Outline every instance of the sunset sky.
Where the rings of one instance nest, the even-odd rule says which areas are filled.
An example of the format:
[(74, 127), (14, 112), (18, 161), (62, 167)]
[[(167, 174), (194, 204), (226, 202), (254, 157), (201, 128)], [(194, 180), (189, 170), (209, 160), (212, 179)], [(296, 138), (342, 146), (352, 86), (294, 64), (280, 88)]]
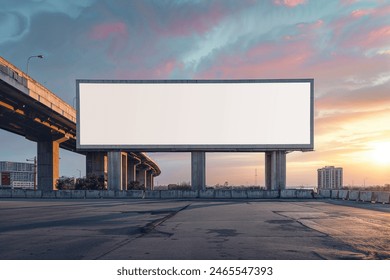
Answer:
[[(186, 0), (156, 1), (46, 0), (0, 0), (0, 55), (21, 69), (25, 70), (27, 58), (32, 55), (43, 54), (45, 59), (31, 59), (29, 66), (29, 74), (71, 105), (75, 103), (75, 79), (257, 79), (280, 78), (315, 78), (315, 152), (294, 152), (287, 155), (287, 182), (289, 186), (316, 186), (316, 170), (328, 164), (344, 167), (344, 185), (370, 185), (390, 183), (390, 1), (316, 0), (226, 0), (216, 1)], [(257, 170), (257, 183), (264, 186), (264, 153), (207, 153), (207, 185), (213, 185), (227, 181), (232, 185), (251, 185), (255, 183), (255, 170)], [(163, 171), (156, 179), (157, 184), (177, 183), (190, 180), (190, 153), (151, 153)], [(0, 160), (21, 161), (36, 154), (36, 143), (0, 130)], [(85, 175), (85, 158), (61, 149), (61, 175), (78, 176), (80, 169)]]

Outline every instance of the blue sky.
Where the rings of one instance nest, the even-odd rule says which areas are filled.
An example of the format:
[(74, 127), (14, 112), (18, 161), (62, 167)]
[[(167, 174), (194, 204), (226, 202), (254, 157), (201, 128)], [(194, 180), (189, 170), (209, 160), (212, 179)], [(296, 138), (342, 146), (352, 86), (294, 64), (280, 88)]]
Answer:
[[(288, 185), (316, 185), (316, 169), (326, 165), (339, 165), (345, 168), (344, 184), (360, 185), (366, 177), (368, 184), (390, 183), (390, 163), (379, 156), (390, 157), (387, 146), (390, 141), (390, 1), (355, 1), (351, 0), (329, 1), (298, 0), (240, 1), (233, 0), (217, 1), (184, 0), (180, 1), (111, 1), (83, 0), (71, 1), (49, 0), (44, 1), (0, 0), (0, 55), (21, 69), (25, 69), (29, 55), (43, 54), (46, 58), (30, 60), (29, 74), (72, 106), (75, 94), (75, 79), (171, 79), (314, 78), (316, 103), (315, 152), (288, 154)], [(264, 185), (263, 154), (214, 154), (207, 154), (208, 184), (213, 185), (227, 181), (232, 184), (254, 184), (255, 169), (258, 169), (258, 182)], [(161, 166), (163, 174), (155, 180), (162, 184), (189, 181), (190, 173), (189, 154), (150, 154)], [(36, 152), (36, 144), (1, 130), (0, 160), (24, 161), (26, 157), (33, 157)], [(61, 175), (78, 175), (77, 169), (85, 170), (84, 158), (61, 150)]]

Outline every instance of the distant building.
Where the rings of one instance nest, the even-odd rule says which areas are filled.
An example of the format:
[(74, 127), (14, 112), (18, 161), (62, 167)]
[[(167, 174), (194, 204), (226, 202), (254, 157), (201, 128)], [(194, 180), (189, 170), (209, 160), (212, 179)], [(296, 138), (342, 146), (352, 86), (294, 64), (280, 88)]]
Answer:
[(323, 167), (325, 168), (321, 168), (317, 170), (318, 176), (318, 188), (321, 189), (338, 189), (342, 188), (343, 184), (343, 169), (340, 167), (328, 166)]
[(0, 161), (0, 187), (13, 188), (17, 188), (34, 189), (34, 164), (21, 162), (16, 162)]

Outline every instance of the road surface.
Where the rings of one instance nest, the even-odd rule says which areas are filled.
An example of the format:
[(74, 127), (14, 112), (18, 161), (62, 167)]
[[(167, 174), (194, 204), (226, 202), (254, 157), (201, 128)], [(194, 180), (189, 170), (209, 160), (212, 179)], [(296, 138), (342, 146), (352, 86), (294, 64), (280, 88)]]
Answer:
[(296, 259), (300, 260), (319, 259), (390, 259), (390, 206), (345, 201), (319, 200), (129, 200), (106, 200), (102, 199), (86, 200), (0, 199), (0, 259), (77, 259), (153, 259), (157, 260), (168, 259)]

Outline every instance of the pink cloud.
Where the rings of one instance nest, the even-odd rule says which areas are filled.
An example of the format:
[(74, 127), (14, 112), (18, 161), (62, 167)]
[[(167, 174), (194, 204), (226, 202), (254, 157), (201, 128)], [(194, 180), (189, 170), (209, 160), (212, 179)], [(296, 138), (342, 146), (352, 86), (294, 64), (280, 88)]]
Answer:
[(221, 2), (212, 1), (207, 3), (203, 9), (197, 8), (190, 4), (186, 5), (187, 4), (180, 5), (174, 15), (163, 15), (157, 11), (155, 7), (146, 4), (142, 2), (136, 4), (137, 8), (142, 15), (147, 18), (148, 24), (156, 33), (165, 36), (184, 36), (196, 34), (201, 35), (211, 30), (230, 15), (236, 13), (240, 9), (245, 9), (257, 3), (251, 0), (246, 0), (237, 7), (233, 9), (232, 7)]
[(357, 2), (356, 0), (342, 0), (340, 1), (342, 5), (351, 5)]
[(384, 26), (377, 29), (373, 30), (369, 32), (366, 40), (364, 44), (368, 46), (372, 45), (375, 46), (375, 45), (388, 44), (390, 43), (390, 25), (386, 26)]
[(175, 69), (176, 68), (182, 68), (183, 66), (182, 64), (173, 59), (171, 59), (163, 62), (154, 69), (153, 72), (156, 77), (161, 79), (165, 79), (169, 78), (172, 73)]
[(320, 19), (314, 22), (306, 23), (301, 23), (296, 26), (301, 29), (301, 34), (303, 33), (307, 33), (320, 28), (323, 27), (324, 23), (324, 21)]
[(368, 30), (365, 28), (363, 28), (357, 32), (351, 35), (342, 42), (342, 46), (351, 48), (355, 47), (359, 47), (365, 49), (377, 48), (388, 45), (390, 41), (390, 25), (379, 27), (375, 28), (377, 29)]
[(164, 29), (165, 33), (174, 36), (183, 36), (189, 34), (193, 32), (200, 34), (202, 34), (208, 31), (213, 27), (217, 25), (227, 14), (227, 10), (223, 7), (214, 3), (208, 10), (198, 14), (187, 12), (174, 18), (170, 23), (168, 27)]
[[(389, 35), (389, 25), (385, 26), (380, 26), (380, 21), (384, 22), (390, 15), (390, 5), (385, 5), (372, 9), (361, 9), (355, 10), (349, 14), (334, 21), (329, 25), (333, 31), (333, 40), (331, 40), (344, 48), (358, 48), (367, 49), (381, 47), (389, 42), (390, 42)], [(361, 23), (361, 18), (366, 17), (371, 22), (375, 22), (378, 24), (361, 24), (361, 28), (350, 28), (353, 24), (357, 24)]]
[(357, 9), (359, 10), (355, 10), (351, 13), (352, 17), (358, 18), (363, 16), (372, 14), (373, 13), (373, 9)]
[(260, 44), (251, 48), (244, 53), (238, 53), (231, 55), (220, 55), (214, 63), (212, 67), (198, 73), (197, 77), (202, 78), (280, 78), (290, 78), (294, 77), (298, 78), (307, 77), (312, 77), (311, 73), (308, 75), (304, 70), (314, 54), (315, 50), (308, 39), (311, 35), (307, 34), (304, 39), (301, 38), (291, 37), (282, 44), (278, 42), (272, 42)]
[(124, 64), (121, 68), (117, 67), (115, 74), (115, 78), (120, 79), (168, 79), (174, 70), (178, 68), (183, 68), (183, 65), (178, 61), (174, 59), (167, 59), (162, 61), (156, 65), (151, 67), (145, 66), (141, 67), (141, 66), (129, 69), (128, 66), (130, 64), (139, 63), (139, 61), (134, 61), (130, 59), (129, 63)]
[(90, 37), (95, 40), (102, 40), (106, 39), (110, 36), (126, 36), (127, 38), (127, 27), (125, 23), (121, 22), (116, 22), (114, 23), (105, 23), (94, 26), (91, 32), (90, 33)]
[[(118, 51), (123, 50), (126, 46), (128, 42), (129, 37), (127, 27), (125, 23), (121, 22), (114, 22), (110, 23), (105, 23), (99, 24), (93, 27), (88, 36), (93, 40), (103, 42), (101, 43), (107, 42), (108, 46), (107, 51), (108, 56), (115, 57), (115, 55)], [(100, 46), (105, 44), (97, 44)]]
[[(221, 78), (251, 78), (255, 79), (268, 78), (315, 78), (316, 94), (326, 94), (331, 90), (335, 88), (339, 88), (339, 92), (348, 91), (359, 88), (363, 88), (374, 84), (380, 83), (381, 75), (389, 71), (390, 56), (386, 55), (366, 56), (354, 53), (337, 52), (333, 53), (323, 53), (316, 49), (315, 45), (311, 43), (316, 41), (317, 36), (309, 33), (297, 37), (291, 36), (282, 43), (278, 42), (270, 42), (257, 45), (243, 52), (235, 53), (222, 53), (209, 63), (212, 66), (203, 65), (204, 68), (195, 75), (196, 78), (208, 79)], [(351, 104), (351, 106), (364, 106), (366, 102), (372, 105), (378, 100), (383, 100), (383, 92), (377, 92), (370, 95), (372, 99), (358, 99), (354, 103), (354, 97), (346, 96), (344, 104)], [(328, 103), (331, 107), (332, 100), (336, 101), (339, 96), (335, 95), (333, 99)], [(363, 91), (362, 96), (366, 95)], [(361, 101), (358, 105), (357, 101)]]
[(294, 7), (305, 3), (307, 1), (305, 0), (273, 0), (274, 4), (279, 5), (281, 5), (289, 7)]

